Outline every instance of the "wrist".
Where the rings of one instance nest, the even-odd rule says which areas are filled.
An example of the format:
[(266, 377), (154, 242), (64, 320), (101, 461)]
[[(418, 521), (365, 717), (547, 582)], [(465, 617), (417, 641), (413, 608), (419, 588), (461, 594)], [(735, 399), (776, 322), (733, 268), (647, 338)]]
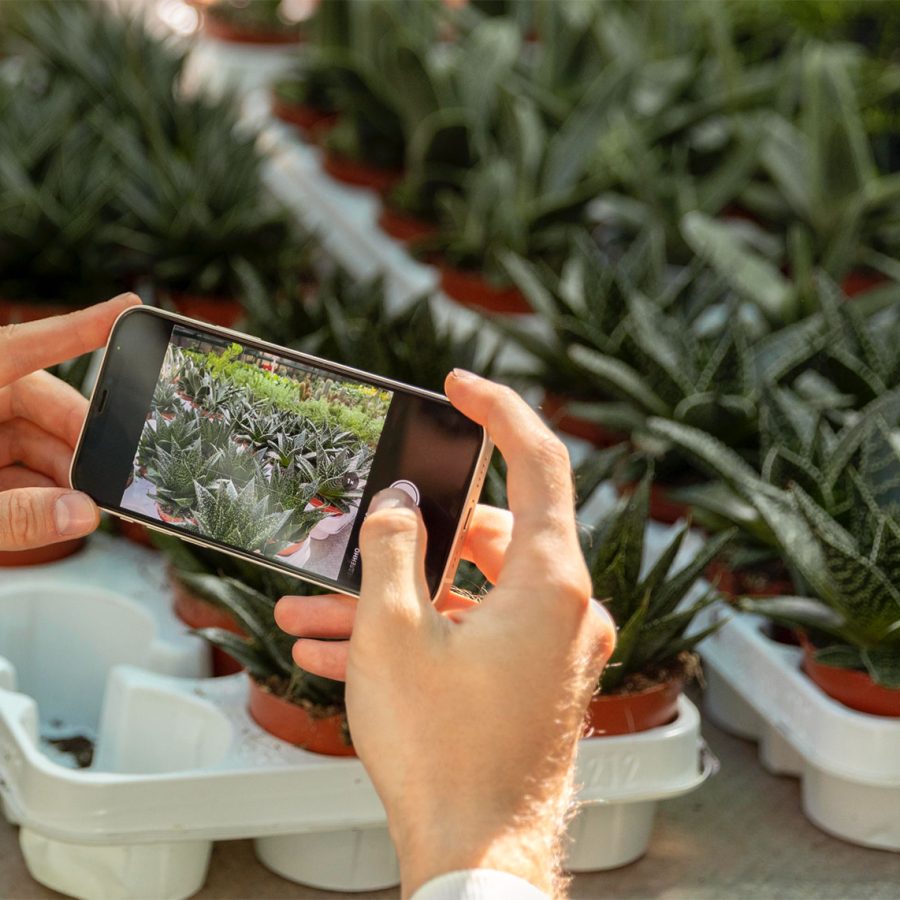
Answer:
[(545, 812), (536, 816), (533, 809), (526, 814), (492, 814), (484, 809), (467, 816), (444, 815), (439, 818), (407, 817), (402, 827), (390, 827), (400, 862), (403, 897), (409, 897), (430, 880), (448, 872), (471, 869), (491, 869), (515, 875), (527, 881), (549, 896), (557, 896), (561, 884), (560, 869), (561, 847), (566, 817)]

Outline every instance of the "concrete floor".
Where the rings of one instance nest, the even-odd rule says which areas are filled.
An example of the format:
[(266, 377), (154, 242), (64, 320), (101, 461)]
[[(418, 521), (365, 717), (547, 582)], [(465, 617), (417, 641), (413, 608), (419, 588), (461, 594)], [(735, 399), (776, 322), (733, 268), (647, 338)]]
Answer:
[[(608, 898), (664, 898), (678, 900), (789, 900), (799, 898), (854, 900), (900, 898), (900, 855), (857, 847), (830, 837), (810, 824), (801, 812), (799, 783), (795, 779), (768, 775), (758, 763), (755, 744), (727, 735), (706, 721), (702, 732), (723, 765), (720, 772), (692, 794), (660, 804), (650, 849), (643, 859), (619, 870), (576, 877), (570, 894), (577, 900)], [(250, 840), (216, 844), (206, 885), (195, 897), (222, 900), (323, 900), (343, 895), (313, 890), (286, 881), (265, 870), (256, 860)], [(61, 897), (30, 879), (18, 852), (15, 830), (3, 821), (0, 825), (0, 897), (9, 900), (41, 900)], [(400, 892), (390, 890), (364, 896), (394, 900)]]

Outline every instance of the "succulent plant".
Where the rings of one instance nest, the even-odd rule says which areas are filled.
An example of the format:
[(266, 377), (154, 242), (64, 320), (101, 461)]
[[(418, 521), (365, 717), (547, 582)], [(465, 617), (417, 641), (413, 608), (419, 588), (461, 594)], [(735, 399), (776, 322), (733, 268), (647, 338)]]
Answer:
[(148, 464), (146, 477), (154, 486), (153, 498), (157, 500), (162, 508), (172, 515), (185, 517), (192, 514), (197, 501), (195, 488), (199, 484), (210, 484), (215, 476), (218, 451), (210, 455), (205, 452), (198, 440), (188, 446), (171, 452), (158, 445), (152, 459)]
[(195, 499), (192, 510), (196, 525), (191, 527), (198, 533), (227, 545), (238, 547), (248, 552), (270, 552), (273, 542), (278, 542), (281, 534), (291, 517), (290, 511), (272, 511), (268, 498), (257, 481), (250, 481), (239, 490), (231, 480), (221, 479), (206, 487), (198, 481), (194, 481)]
[(157, 385), (154, 391), (152, 399), (152, 407), (157, 410), (163, 412), (175, 411), (179, 403), (175, 387), (171, 382), (162, 380)]
[(274, 607), (278, 594), (263, 592), (233, 578), (221, 578), (214, 575), (182, 573), (178, 576), (193, 592), (231, 612), (246, 634), (242, 637), (220, 629), (211, 628), (199, 630), (202, 636), (234, 657), (246, 667), (252, 678), (277, 694), (320, 715), (334, 714), (344, 709), (344, 684), (303, 671), (292, 662), (291, 651), (294, 640), (278, 628), (274, 621)]
[(730, 503), (725, 494), (715, 498), (715, 512), (748, 528), (757, 540), (776, 546), (802, 595), (743, 602), (744, 608), (812, 631), (819, 662), (867, 671), (878, 684), (900, 688), (900, 595), (897, 591), (897, 549), (900, 545), (900, 455), (895, 434), (900, 416), (900, 388), (875, 400), (837, 432), (813, 416), (793, 417), (799, 446), (774, 445), (766, 459), (765, 480), (719, 442), (699, 431), (671, 422), (651, 421), (651, 425), (721, 478), (738, 500)]
[(320, 446), (315, 455), (315, 483), (317, 496), (330, 505), (335, 507), (344, 513), (349, 512), (353, 504), (362, 497), (362, 481), (368, 474), (368, 466), (374, 453), (365, 446), (352, 455), (346, 448), (332, 453)]
[(759, 455), (758, 420), (759, 401), (765, 386), (787, 378), (813, 356), (816, 349), (806, 332), (766, 334), (766, 326), (732, 295), (699, 262), (686, 268), (665, 266), (656, 232), (649, 230), (615, 264), (585, 237), (579, 240), (559, 276), (546, 266), (537, 266), (519, 257), (506, 257), (506, 266), (535, 309), (549, 319), (553, 335), (551, 342), (509, 322), (502, 325), (535, 359), (528, 378), (567, 398), (569, 412), (628, 435), (647, 454), (662, 461), (671, 448), (646, 430), (647, 417), (657, 416), (691, 424), (715, 434), (754, 461)]
[(673, 564), (690, 527), (687, 523), (682, 526), (646, 573), (644, 569), (645, 535), (648, 523), (649, 490), (652, 476), (647, 474), (629, 497), (623, 498), (610, 516), (601, 522), (585, 549), (595, 597), (605, 603), (619, 627), (616, 649), (601, 679), (601, 692), (618, 689), (636, 672), (649, 679), (672, 670), (678, 675), (681, 668), (680, 656), (691, 651), (713, 628), (685, 635), (696, 615), (716, 599), (716, 592), (710, 589), (691, 601), (691, 592), (706, 567), (732, 537), (729, 532), (712, 537), (686, 566), (673, 570)]
[[(295, 261), (303, 251), (290, 219), (264, 190), (261, 178), (262, 158), (255, 145), (255, 136), (239, 130), (237, 104), (229, 95), (214, 99), (201, 93), (188, 95), (179, 89), (187, 53), (172, 42), (153, 38), (139, 19), (109, 14), (95, 3), (29, 3), (20, 29), (29, 54), (78, 94), (82, 122), (72, 132), (88, 128), (92, 139), (77, 158), (88, 161), (68, 170), (69, 179), (94, 191), (82, 197), (85, 213), (100, 196), (98, 185), (110, 193), (116, 217), (107, 235), (102, 228), (92, 248), (132, 274), (151, 275), (159, 289), (217, 295), (235, 294), (234, 264), (247, 258), (268, 275)], [(45, 126), (55, 109), (37, 107), (38, 120)], [(82, 227), (87, 216), (72, 215), (70, 228)], [(95, 178), (85, 179), (85, 165), (97, 171)]]
[(116, 293), (122, 286), (122, 273), (111, 250), (115, 245), (115, 231), (123, 220), (116, 201), (121, 186), (111, 149), (99, 142), (89, 122), (84, 120), (82, 98), (74, 87), (58, 80), (42, 85), (40, 75), (34, 73), (10, 85), (0, 78), (0, 298), (67, 304), (92, 303)]

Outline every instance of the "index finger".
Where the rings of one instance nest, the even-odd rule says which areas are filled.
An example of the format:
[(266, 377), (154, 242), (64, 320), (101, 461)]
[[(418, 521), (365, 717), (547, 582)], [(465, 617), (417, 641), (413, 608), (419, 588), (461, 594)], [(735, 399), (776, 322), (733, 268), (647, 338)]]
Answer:
[(129, 307), (140, 304), (140, 299), (134, 293), (128, 293), (79, 311), (26, 324), (0, 327), (0, 385), (7, 385), (30, 373), (67, 360), (103, 346), (118, 315)]
[(574, 492), (570, 465), (566, 448), (521, 397), (510, 389), (461, 370), (454, 370), (446, 380), (445, 387), (449, 400), (459, 411), (483, 426), (507, 462), (507, 480), (509, 508), (513, 515), (512, 534), (504, 565), (504, 576), (513, 568), (525, 569), (531, 577), (545, 562), (552, 570), (565, 560), (537, 559), (548, 554), (574, 553), (573, 560), (581, 560), (574, 515)]

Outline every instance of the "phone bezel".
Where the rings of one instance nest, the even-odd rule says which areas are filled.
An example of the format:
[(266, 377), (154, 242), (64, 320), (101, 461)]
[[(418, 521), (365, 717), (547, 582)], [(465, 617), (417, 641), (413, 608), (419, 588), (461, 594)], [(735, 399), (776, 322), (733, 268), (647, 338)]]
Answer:
[[(81, 427), (70, 465), (69, 479), (73, 489), (78, 489), (74, 477), (84, 441), (108, 368), (117, 329), (125, 318), (136, 315), (150, 315), (200, 330), (232, 338), (270, 352), (341, 375), (376, 384), (395, 392), (405, 392), (453, 407), (444, 395), (275, 344), (233, 329), (214, 325), (154, 307), (142, 305), (128, 308), (118, 315), (112, 326), (89, 399), (89, 408)], [(241, 551), (209, 539), (191, 535), (157, 520), (146, 518), (137, 513), (126, 515), (121, 510), (98, 504), (99, 508), (126, 521), (139, 524), (164, 534), (172, 535), (188, 542), (224, 553), (242, 561), (254, 563), (329, 590), (359, 596), (357, 590), (318, 579), (313, 575), (262, 556)], [(441, 577), (431, 600), (440, 597), (451, 582), (459, 563), (462, 541), (481, 491), (493, 450), (493, 443), (482, 426), (482, 442), (474, 463), (471, 477)]]

